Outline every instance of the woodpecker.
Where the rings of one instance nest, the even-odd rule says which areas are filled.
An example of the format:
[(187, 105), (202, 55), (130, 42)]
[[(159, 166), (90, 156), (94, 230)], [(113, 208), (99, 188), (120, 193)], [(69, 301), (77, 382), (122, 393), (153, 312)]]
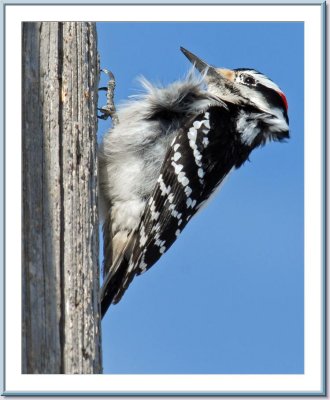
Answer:
[(148, 270), (171, 246), (189, 221), (209, 200), (221, 185), (230, 172), (242, 166), (253, 150), (269, 141), (282, 141), (289, 138), (288, 105), (285, 95), (275, 83), (260, 72), (250, 68), (228, 69), (215, 68), (182, 47), (183, 53), (199, 72), (195, 73), (191, 70), (185, 79), (173, 83), (166, 87), (156, 87), (142, 77), (142, 82), (145, 92), (123, 105), (117, 114), (118, 121), (104, 138), (99, 151), (99, 183), (101, 214), (104, 220), (103, 228), (104, 242), (104, 282), (101, 291), (101, 311), (103, 316), (111, 304), (118, 303), (134, 277)]

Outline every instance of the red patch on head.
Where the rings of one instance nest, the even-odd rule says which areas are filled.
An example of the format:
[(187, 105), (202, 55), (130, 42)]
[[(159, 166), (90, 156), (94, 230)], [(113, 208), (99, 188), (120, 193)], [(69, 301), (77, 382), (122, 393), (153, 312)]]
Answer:
[(285, 95), (283, 95), (285, 94), (279, 91), (278, 93), (281, 97), (285, 107), (286, 111), (288, 110), (288, 103)]

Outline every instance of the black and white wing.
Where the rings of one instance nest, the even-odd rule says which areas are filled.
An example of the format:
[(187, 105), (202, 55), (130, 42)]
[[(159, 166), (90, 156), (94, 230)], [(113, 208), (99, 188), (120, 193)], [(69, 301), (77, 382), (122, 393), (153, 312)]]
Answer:
[[(190, 121), (186, 126), (181, 129), (170, 145), (161, 168), (160, 174), (152, 194), (142, 215), (141, 221), (137, 230), (132, 236), (125, 255), (113, 271), (115, 276), (109, 277), (110, 286), (119, 285), (111, 290), (116, 292), (111, 302), (118, 302), (134, 277), (148, 270), (170, 247), (177, 238), (191, 218), (210, 197), (233, 167), (239, 167), (248, 157), (250, 150), (247, 146), (242, 145), (237, 134), (232, 111), (225, 105), (213, 106)], [(104, 292), (102, 293), (104, 301), (102, 308), (107, 309), (110, 296)]]
[(241, 144), (239, 137), (230, 119), (230, 115), (224, 107), (213, 107), (193, 120), (188, 129), (183, 129), (173, 140), (163, 163), (157, 183), (143, 215), (138, 231), (138, 240), (134, 247), (130, 262), (131, 268), (139, 274), (150, 268), (173, 243), (191, 218), (209, 198), (211, 194), (215, 191), (233, 167), (238, 167), (247, 159), (251, 149)]

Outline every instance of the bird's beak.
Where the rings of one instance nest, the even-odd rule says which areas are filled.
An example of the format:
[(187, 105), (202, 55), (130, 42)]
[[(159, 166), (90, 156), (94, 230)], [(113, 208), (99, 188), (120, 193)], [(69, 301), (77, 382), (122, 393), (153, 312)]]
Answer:
[(211, 81), (215, 78), (219, 81), (220, 78), (228, 79), (232, 81), (234, 80), (234, 72), (230, 70), (222, 69), (217, 69), (210, 65), (205, 62), (189, 51), (182, 47), (180, 47), (180, 49), (183, 53), (199, 72), (204, 73), (206, 73), (206, 77), (205, 75), (207, 81)]
[(195, 55), (184, 48), (182, 47), (179, 48), (188, 59), (201, 73), (210, 68), (210, 66)]

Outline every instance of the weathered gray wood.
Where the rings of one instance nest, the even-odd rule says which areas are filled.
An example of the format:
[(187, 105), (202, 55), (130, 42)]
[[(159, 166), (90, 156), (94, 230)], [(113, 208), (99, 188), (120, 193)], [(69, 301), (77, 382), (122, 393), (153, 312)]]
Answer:
[(23, 203), (22, 286), (23, 290), (22, 341), (22, 373), (98, 373), (102, 372), (101, 361), (100, 315), (98, 302), (99, 284), (96, 139), (97, 121), (96, 115), (97, 93), (99, 71), (97, 49), (96, 27), (94, 23), (23, 23), (23, 100), (22, 153)]

